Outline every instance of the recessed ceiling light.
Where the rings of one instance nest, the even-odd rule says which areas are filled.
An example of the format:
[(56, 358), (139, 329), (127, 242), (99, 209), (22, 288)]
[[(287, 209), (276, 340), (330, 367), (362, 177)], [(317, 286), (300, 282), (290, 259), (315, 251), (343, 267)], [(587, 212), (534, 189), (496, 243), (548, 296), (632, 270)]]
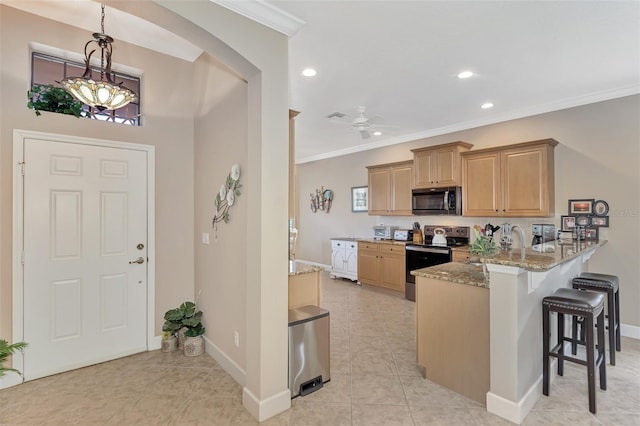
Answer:
[(490, 102), (487, 102), (481, 105), (482, 110), (483, 109), (488, 109), (493, 107), (494, 105), (494, 104)]
[(469, 78), (469, 77), (473, 76), (473, 72), (469, 71), (463, 71), (458, 74), (458, 78), (463, 79)]
[(315, 69), (311, 68), (307, 68), (302, 71), (302, 74), (307, 77), (313, 77), (317, 75), (317, 71)]
[(374, 131), (373, 134), (374, 136), (378, 136), (382, 135), (382, 132), (380, 131)]

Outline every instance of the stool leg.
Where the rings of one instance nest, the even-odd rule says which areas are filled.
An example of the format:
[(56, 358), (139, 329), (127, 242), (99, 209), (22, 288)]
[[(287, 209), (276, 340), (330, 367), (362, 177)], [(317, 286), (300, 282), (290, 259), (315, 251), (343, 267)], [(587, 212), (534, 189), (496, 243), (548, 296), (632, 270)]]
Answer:
[(595, 381), (595, 365), (596, 361), (595, 356), (595, 346), (593, 316), (591, 315), (585, 315), (583, 325), (586, 329), (586, 354), (587, 362), (588, 384), (589, 407), (589, 411), (594, 414), (596, 413), (596, 404)]
[(609, 347), (610, 361), (611, 365), (615, 365), (616, 339), (616, 330), (615, 326), (616, 322), (616, 314), (614, 297), (612, 289), (607, 292), (607, 301), (608, 321), (609, 335), (608, 333), (609, 341)]
[(550, 337), (549, 320), (549, 309), (547, 305), (543, 305), (543, 394), (548, 397), (549, 393), (549, 341)]
[(577, 355), (577, 344), (576, 339), (578, 338), (577, 334), (578, 328), (578, 317), (574, 315), (572, 317), (572, 334), (571, 351), (573, 355)]
[(600, 360), (599, 370), (600, 378), (600, 389), (606, 390), (607, 386), (606, 379), (606, 358), (604, 346), (605, 337), (604, 334), (604, 310), (597, 318), (597, 325), (596, 327), (598, 335), (598, 355), (597, 359)]
[(558, 359), (557, 366), (557, 373), (559, 376), (563, 376), (564, 358), (564, 314), (559, 312), (558, 311), (557, 318), (557, 340), (559, 345), (558, 354), (557, 361)]
[(621, 346), (620, 323), (620, 309), (619, 294), (619, 290), (614, 293), (614, 301), (615, 299), (614, 307), (616, 319), (616, 327), (615, 331), (616, 339), (616, 350), (621, 352)]

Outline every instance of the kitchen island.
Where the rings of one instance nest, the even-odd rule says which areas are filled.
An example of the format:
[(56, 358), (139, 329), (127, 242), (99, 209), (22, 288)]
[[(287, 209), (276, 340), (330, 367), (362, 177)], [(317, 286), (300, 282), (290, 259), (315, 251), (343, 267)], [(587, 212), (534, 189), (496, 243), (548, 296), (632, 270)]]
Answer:
[[(542, 326), (541, 299), (559, 288), (570, 287), (570, 279), (588, 269), (588, 260), (606, 241), (602, 240), (560, 243), (548, 243), (535, 249), (501, 251), (493, 256), (479, 259), (483, 266), (454, 262), (413, 271), (417, 279), (417, 294), (437, 301), (416, 300), (417, 361), (425, 368), (425, 377), (437, 369), (450, 371), (449, 377), (435, 377), (435, 381), (477, 400), (478, 389), (485, 388), (487, 410), (518, 424), (522, 422), (541, 394), (542, 366)], [(428, 354), (429, 348), (447, 347), (452, 342), (459, 342), (457, 350), (448, 349), (448, 356)], [(459, 351), (466, 346), (475, 356), (460, 356)], [(467, 368), (467, 373), (455, 375), (455, 370)], [(421, 363), (440, 363), (432, 367)], [(433, 323), (441, 320), (438, 330)]]

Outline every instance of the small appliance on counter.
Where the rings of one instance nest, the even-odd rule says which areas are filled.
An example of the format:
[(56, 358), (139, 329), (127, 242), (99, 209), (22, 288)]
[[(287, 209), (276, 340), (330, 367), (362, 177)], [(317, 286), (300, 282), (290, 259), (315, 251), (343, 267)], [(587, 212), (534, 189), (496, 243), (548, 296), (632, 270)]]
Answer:
[(394, 231), (400, 227), (396, 226), (390, 226), (380, 225), (373, 227), (374, 235), (374, 239), (378, 240), (382, 240), (384, 239), (388, 240), (393, 239)]
[(532, 245), (544, 244), (546, 242), (550, 242), (554, 241), (557, 237), (556, 232), (556, 228), (554, 224), (532, 224), (532, 234), (533, 236), (532, 241)]
[(400, 241), (413, 241), (413, 235), (414, 231), (413, 230), (405, 229), (396, 229), (393, 234), (393, 240)]

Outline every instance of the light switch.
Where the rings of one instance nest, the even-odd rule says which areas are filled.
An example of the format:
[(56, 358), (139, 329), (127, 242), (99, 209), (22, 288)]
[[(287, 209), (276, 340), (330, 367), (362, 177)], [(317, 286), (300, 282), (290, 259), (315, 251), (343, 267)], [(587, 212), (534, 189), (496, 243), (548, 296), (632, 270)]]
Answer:
[(202, 233), (201, 240), (202, 238), (202, 243), (208, 245), (209, 243), (209, 233)]

